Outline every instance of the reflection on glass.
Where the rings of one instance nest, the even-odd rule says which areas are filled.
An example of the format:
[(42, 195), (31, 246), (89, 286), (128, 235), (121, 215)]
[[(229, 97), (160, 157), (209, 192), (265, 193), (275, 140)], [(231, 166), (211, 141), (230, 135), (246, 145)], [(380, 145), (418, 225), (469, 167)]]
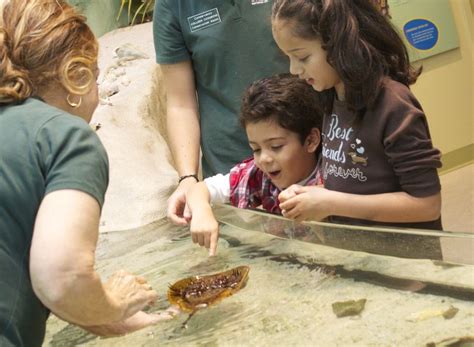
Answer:
[(219, 221), (242, 229), (265, 232), (276, 236), (339, 248), (343, 249), (404, 258), (443, 260), (448, 262), (452, 260), (449, 253), (453, 253), (449, 248), (450, 242), (459, 245), (460, 240), (467, 251), (456, 254), (456, 262), (470, 264), (474, 264), (473, 256), (474, 234), (442, 231), (413, 229), (356, 226), (317, 222), (311, 222), (297, 223), (288, 219), (259, 210), (238, 209), (229, 205), (218, 205), (214, 210)]

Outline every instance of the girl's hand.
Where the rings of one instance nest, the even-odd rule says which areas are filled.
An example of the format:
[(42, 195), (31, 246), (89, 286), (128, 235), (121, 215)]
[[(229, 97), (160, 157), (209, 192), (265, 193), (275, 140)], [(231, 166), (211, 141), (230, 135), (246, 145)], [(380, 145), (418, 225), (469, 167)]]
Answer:
[(331, 192), (322, 186), (303, 186), (293, 185), (280, 193), (279, 197), (280, 203), (280, 207), (282, 211), (282, 215), (287, 218), (293, 219), (299, 222), (308, 220), (319, 221), (332, 214), (330, 212), (331, 205), (330, 200)]
[(115, 273), (104, 283), (104, 287), (109, 296), (114, 300), (123, 313), (121, 321), (133, 316), (147, 306), (154, 303), (158, 296), (155, 290), (154, 291), (144, 278), (131, 274), (123, 269)]
[(218, 223), (214, 217), (211, 208), (207, 211), (201, 211), (197, 214), (194, 212), (191, 220), (190, 227), (191, 234), (193, 242), (205, 247), (209, 249), (209, 256), (214, 256), (216, 253), (217, 243), (219, 236), (219, 227)]

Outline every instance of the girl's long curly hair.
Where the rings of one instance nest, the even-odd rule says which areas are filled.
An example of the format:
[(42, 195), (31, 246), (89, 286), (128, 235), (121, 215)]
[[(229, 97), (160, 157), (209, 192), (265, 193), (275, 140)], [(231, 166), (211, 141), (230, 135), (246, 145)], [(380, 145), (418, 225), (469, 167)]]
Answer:
[[(421, 68), (415, 69), (410, 63), (407, 49), (397, 31), (386, 16), (380, 12), (373, 0), (276, 0), (273, 6), (272, 15), (272, 21), (278, 20), (287, 22), (292, 29), (295, 36), (309, 40), (321, 40), (322, 46), (327, 52), (328, 63), (335, 69), (344, 85), (346, 102), (353, 110), (370, 109), (374, 104), (384, 78), (388, 76), (395, 80), (408, 86), (414, 83), (421, 72)], [(335, 91), (333, 89), (319, 93), (323, 108), (326, 114), (331, 111)]]

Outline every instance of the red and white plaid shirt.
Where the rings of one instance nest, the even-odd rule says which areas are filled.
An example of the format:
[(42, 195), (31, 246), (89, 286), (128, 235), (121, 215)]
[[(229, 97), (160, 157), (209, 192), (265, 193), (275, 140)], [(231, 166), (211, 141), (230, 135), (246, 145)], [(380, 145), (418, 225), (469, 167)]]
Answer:
[[(234, 206), (241, 208), (255, 208), (261, 205), (266, 211), (277, 214), (281, 214), (278, 197), (280, 190), (271, 181), (255, 164), (253, 158), (249, 158), (238, 164), (232, 168), (229, 175), (230, 189), (230, 203)], [(317, 185), (322, 184), (322, 179), (319, 170), (315, 170), (306, 181), (305, 185)]]

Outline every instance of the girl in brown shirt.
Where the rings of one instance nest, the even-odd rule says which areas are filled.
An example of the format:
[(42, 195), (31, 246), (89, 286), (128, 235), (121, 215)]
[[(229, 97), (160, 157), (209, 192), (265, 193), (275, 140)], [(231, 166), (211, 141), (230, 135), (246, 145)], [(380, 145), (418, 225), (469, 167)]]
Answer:
[(441, 206), (440, 185), (437, 170), (441, 165), (439, 150), (433, 148), (426, 118), (419, 103), (409, 89), (421, 72), (410, 65), (406, 47), (386, 17), (380, 13), (372, 0), (278, 0), (274, 3), (272, 17), (272, 28), (275, 41), (290, 60), (290, 72), (307, 81), (317, 93), (324, 111), (322, 149), (322, 171), (324, 186), (316, 187), (291, 186), (280, 194), (281, 208), (284, 216), (300, 221), (328, 219), (334, 221), (355, 224), (387, 224), (408, 227), (441, 229)]

